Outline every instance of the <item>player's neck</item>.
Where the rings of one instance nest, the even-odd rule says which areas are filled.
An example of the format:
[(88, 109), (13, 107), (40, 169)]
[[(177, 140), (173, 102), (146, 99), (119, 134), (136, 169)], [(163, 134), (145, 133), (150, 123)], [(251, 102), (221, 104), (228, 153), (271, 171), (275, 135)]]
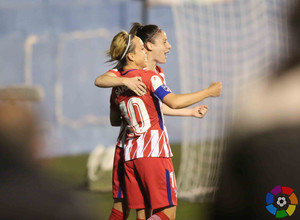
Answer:
[(156, 69), (156, 62), (154, 61), (149, 61), (148, 60), (146, 69), (149, 70), (155, 71)]
[(130, 69), (144, 69), (142, 68), (141, 68), (137, 65), (134, 63), (130, 63), (123, 67), (123, 70), (126, 71)]

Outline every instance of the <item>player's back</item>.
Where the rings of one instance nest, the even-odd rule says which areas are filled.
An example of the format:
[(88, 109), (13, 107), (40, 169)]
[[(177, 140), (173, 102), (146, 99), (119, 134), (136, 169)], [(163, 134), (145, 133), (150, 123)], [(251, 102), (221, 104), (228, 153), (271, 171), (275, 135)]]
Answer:
[(117, 95), (117, 103), (118, 103), (123, 117), (127, 118), (128, 121), (136, 135), (140, 135), (146, 131), (151, 127), (153, 129), (159, 129), (164, 130), (163, 125), (160, 106), (159, 101), (151, 92), (149, 88), (149, 76), (156, 73), (152, 71), (138, 70), (133, 69), (126, 72), (122, 73), (122, 76), (130, 77), (141, 76), (143, 81), (147, 85), (147, 90), (146, 94), (142, 96), (138, 96), (132, 91), (125, 87), (118, 87), (115, 91)]
[[(131, 69), (121, 74), (122, 76), (131, 77), (141, 76), (143, 82), (147, 85), (147, 90), (146, 94), (142, 96), (138, 96), (126, 87), (119, 87), (115, 90), (117, 97), (117, 103), (121, 112), (122, 117), (126, 119), (133, 132), (127, 139), (126, 145), (131, 144), (131, 150), (128, 154), (127, 160), (142, 157), (168, 157), (172, 155), (168, 141), (167, 133), (166, 133), (162, 115), (161, 103), (154, 93), (156, 81), (163, 81), (163, 78), (158, 74), (152, 71)], [(124, 159), (126, 160), (126, 154)]]

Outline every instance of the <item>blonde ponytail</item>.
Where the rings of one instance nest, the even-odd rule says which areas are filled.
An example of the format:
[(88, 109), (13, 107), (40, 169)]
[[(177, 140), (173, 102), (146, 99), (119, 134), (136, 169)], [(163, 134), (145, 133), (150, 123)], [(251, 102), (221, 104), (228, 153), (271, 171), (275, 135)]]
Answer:
[(123, 66), (127, 64), (126, 54), (133, 51), (135, 49), (133, 44), (129, 44), (132, 39), (128, 33), (125, 31), (123, 30), (116, 35), (115, 35), (111, 43), (110, 48), (106, 53), (110, 58), (111, 59), (106, 62), (110, 62), (117, 61)]

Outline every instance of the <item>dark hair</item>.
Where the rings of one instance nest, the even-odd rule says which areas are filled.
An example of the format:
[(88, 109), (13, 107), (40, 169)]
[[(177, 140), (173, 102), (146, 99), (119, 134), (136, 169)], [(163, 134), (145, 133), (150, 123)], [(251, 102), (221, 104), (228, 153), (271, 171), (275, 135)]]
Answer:
[(133, 23), (132, 27), (129, 33), (138, 36), (144, 43), (149, 42), (154, 43), (154, 41), (156, 37), (155, 35), (159, 32), (161, 32), (161, 29), (156, 25), (151, 24), (143, 26), (142, 24), (136, 22), (134, 23)]

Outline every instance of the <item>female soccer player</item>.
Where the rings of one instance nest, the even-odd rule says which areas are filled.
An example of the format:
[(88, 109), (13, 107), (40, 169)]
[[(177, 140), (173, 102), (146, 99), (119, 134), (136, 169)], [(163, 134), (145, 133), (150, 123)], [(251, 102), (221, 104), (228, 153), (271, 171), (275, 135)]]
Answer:
[(164, 78), (158, 73), (151, 71), (142, 70), (145, 66), (145, 60), (146, 56), (142, 41), (137, 37), (132, 38), (128, 35), (126, 48), (121, 42), (122, 37), (124, 43), (124, 33), (120, 32), (114, 39), (110, 50), (111, 60), (116, 60), (123, 65), (123, 70), (121, 74), (130, 77), (141, 77), (147, 88), (147, 93), (143, 96), (139, 97), (125, 87), (119, 87), (115, 92), (122, 117), (127, 121), (133, 133), (128, 134), (125, 141), (125, 166), (126, 174), (125, 176), (128, 207), (132, 209), (137, 209), (137, 216), (140, 220), (144, 217), (142, 212), (140, 216), (140, 209), (144, 209), (145, 205), (149, 204), (156, 214), (156, 218), (167, 219), (175, 219), (175, 214), (177, 202), (176, 193), (176, 188), (173, 165), (171, 159), (172, 153), (168, 141), (167, 133), (164, 124), (161, 112), (160, 100), (172, 108), (182, 108), (197, 103), (203, 99), (203, 91), (188, 94), (178, 95), (171, 92), (164, 83)]
[[(146, 69), (150, 69), (155, 71), (161, 75), (164, 78), (163, 70), (156, 63), (166, 63), (166, 54), (170, 51), (171, 47), (166, 36), (165, 32), (155, 25), (149, 25), (143, 26), (138, 23), (134, 23), (130, 33), (137, 34), (143, 41), (147, 50), (147, 54), (148, 56)], [(140, 77), (126, 78), (128, 77), (116, 77), (121, 75), (117, 68), (98, 77), (95, 82), (95, 85), (101, 87), (108, 87), (125, 85), (126, 86), (138, 95), (143, 95), (146, 91)], [(122, 177), (122, 172), (120, 173), (122, 162), (117, 160), (121, 158), (122, 150), (120, 147), (116, 147), (116, 149), (113, 176), (113, 190), (114, 204), (112, 214), (117, 213), (119, 216), (123, 214), (123, 196), (121, 190), (120, 183), (122, 184), (121, 180), (119, 181), (118, 177)], [(191, 116), (201, 118), (203, 117), (207, 110), (207, 106), (202, 106), (200, 105), (193, 108), (179, 109), (172, 109), (165, 105), (163, 105), (163, 112), (165, 115), (184, 116)], [(208, 88), (203, 91), (203, 99), (210, 96), (218, 96), (221, 91), (221, 83), (214, 83)], [(121, 135), (119, 135), (118, 144), (117, 146), (120, 146), (120, 139)]]

